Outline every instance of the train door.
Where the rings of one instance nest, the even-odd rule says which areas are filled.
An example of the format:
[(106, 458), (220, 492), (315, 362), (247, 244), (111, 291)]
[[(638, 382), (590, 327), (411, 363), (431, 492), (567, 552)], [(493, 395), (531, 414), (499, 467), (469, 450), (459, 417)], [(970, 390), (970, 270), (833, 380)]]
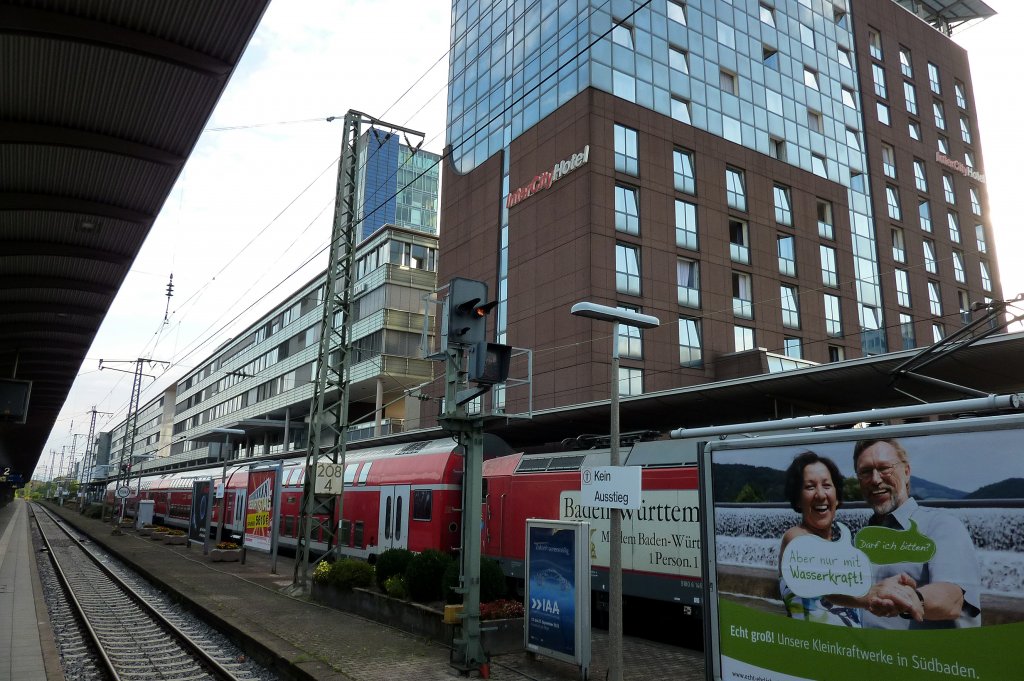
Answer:
[(378, 538), (380, 549), (385, 550), (392, 548), (408, 548), (408, 532), (410, 485), (381, 486)]
[(245, 528), (246, 492), (238, 489), (235, 494), (234, 515), (233, 527), (239, 532), (244, 534)]

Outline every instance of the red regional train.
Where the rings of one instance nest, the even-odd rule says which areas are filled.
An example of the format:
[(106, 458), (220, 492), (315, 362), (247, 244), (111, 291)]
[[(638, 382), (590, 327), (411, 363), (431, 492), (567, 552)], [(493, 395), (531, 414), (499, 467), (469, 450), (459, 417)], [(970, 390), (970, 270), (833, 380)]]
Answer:
[[(460, 545), (463, 463), (458, 444), (451, 438), (348, 451), (345, 461), (343, 517), (340, 523), (340, 553), (369, 560), (388, 548), (455, 551)], [(700, 596), (700, 513), (697, 483), (697, 443), (673, 440), (637, 443), (620, 448), (623, 464), (642, 466), (643, 507), (623, 512), (623, 594), (682, 604), (696, 614)], [(580, 504), (580, 468), (610, 464), (608, 448), (543, 454), (513, 453), (499, 438), (485, 437), (482, 554), (497, 559), (510, 579), (523, 580), (526, 518), (585, 520), (591, 523), (592, 582), (594, 590), (607, 591), (609, 531), (608, 511)], [(140, 493), (128, 498), (126, 512), (133, 516), (139, 499), (153, 500), (155, 522), (188, 529), (193, 481), (221, 479), (221, 466), (148, 475), (130, 485)], [(286, 547), (296, 547), (303, 482), (303, 457), (285, 460), (279, 526), (279, 544)], [(248, 468), (257, 459), (228, 465), (225, 501), (215, 503), (211, 524), (217, 525), (224, 505), (226, 532), (238, 539), (243, 534)], [(326, 551), (325, 536), (332, 524), (328, 508), (313, 515), (312, 549)], [(106, 490), (107, 503), (115, 503), (113, 482)]]

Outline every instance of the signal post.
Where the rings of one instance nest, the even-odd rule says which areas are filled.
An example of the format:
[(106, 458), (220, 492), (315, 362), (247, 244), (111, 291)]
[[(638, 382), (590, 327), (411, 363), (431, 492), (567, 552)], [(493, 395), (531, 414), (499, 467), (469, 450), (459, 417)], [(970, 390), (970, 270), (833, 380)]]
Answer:
[(445, 360), (445, 396), (439, 423), (455, 436), (464, 449), (461, 570), (460, 590), (463, 595), (461, 636), (454, 641), (453, 665), (465, 671), (487, 669), (488, 659), (482, 645), (480, 621), (480, 575), (482, 504), (483, 414), (468, 414), (465, 404), (488, 392), (494, 384), (503, 383), (508, 375), (512, 347), (486, 342), (487, 317), (497, 303), (488, 299), (488, 284), (479, 281), (457, 278), (450, 282), (442, 316), (441, 353), (432, 357)]

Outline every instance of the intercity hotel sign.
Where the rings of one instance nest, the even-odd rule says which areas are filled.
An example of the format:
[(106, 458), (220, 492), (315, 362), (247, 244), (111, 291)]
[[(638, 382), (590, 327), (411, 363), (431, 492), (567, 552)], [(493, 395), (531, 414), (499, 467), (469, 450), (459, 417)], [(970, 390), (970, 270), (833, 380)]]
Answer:
[(959, 161), (951, 159), (940, 152), (936, 150), (935, 155), (935, 160), (940, 164), (982, 183), (986, 183), (986, 178), (985, 174), (977, 172), (976, 170)]
[(564, 177), (588, 162), (589, 158), (589, 145), (586, 145), (581, 151), (564, 160), (556, 162), (552, 170), (539, 173), (529, 183), (510, 192), (506, 200), (506, 207), (511, 208), (531, 196), (539, 192), (550, 188), (554, 182)]

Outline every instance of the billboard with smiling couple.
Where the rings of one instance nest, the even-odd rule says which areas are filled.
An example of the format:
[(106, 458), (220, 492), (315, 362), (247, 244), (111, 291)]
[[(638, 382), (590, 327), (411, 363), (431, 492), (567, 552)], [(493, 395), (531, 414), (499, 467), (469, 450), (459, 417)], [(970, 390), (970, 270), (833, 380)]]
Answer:
[(863, 681), (867, 678), (929, 679), (1024, 679), (1024, 499), (1024, 417), (1016, 415), (722, 441), (707, 445), (702, 464), (702, 493), (707, 513), (706, 547), (709, 677), (722, 680), (794, 681), (816, 679)]

